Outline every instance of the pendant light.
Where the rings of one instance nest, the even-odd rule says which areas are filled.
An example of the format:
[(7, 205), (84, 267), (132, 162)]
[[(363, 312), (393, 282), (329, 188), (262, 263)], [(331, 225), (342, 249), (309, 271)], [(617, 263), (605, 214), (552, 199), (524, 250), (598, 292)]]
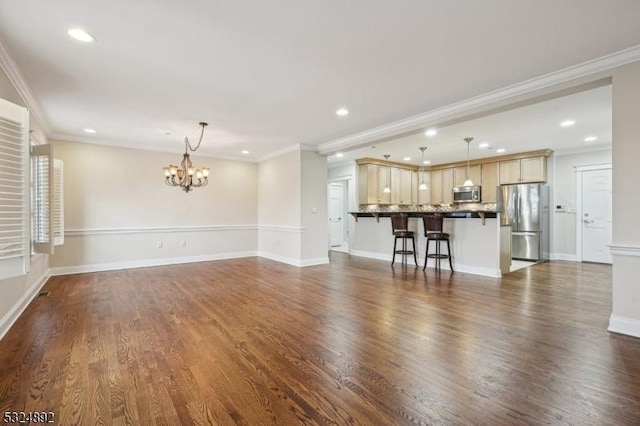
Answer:
[(468, 138), (464, 138), (464, 140), (467, 144), (467, 161), (466, 178), (465, 182), (463, 184), (464, 187), (473, 186), (475, 185), (473, 183), (469, 176), (469, 150), (470, 142), (474, 139), (470, 137), (466, 137)]
[[(387, 164), (387, 171), (386, 176), (387, 174), (386, 185), (384, 189), (383, 188), (383, 193), (389, 193), (391, 192), (390, 187), (390, 168)], [(388, 163), (388, 158), (391, 156), (387, 154), (383, 156)]]
[(428, 188), (424, 181), (424, 151), (428, 148), (426, 147), (421, 147), (419, 148), (422, 153), (421, 170), (420, 169), (421, 177), (421, 182), (418, 189), (421, 190), (427, 190)]

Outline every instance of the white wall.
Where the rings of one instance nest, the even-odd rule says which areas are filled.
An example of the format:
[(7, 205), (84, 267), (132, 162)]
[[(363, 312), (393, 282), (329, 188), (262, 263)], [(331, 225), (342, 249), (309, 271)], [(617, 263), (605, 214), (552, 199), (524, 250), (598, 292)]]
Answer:
[[(48, 276), (47, 273), (49, 266), (49, 256), (40, 254), (31, 257), (30, 273), (25, 275), (8, 279), (0, 280), (0, 339), (5, 334), (13, 323), (43, 285)], [(27, 107), (26, 105), (12, 85), (4, 71), (0, 70), (0, 98), (4, 99), (16, 104)], [(30, 128), (36, 132), (39, 142), (43, 143), (47, 142), (37, 121), (32, 116), (30, 119)]]
[(640, 157), (640, 121), (637, 116), (640, 109), (640, 61), (616, 69), (613, 73), (613, 154), (613, 241), (612, 245), (613, 265), (613, 274), (612, 312), (609, 330), (640, 337), (640, 290), (638, 275), (640, 268), (640, 201), (637, 186), (640, 181), (640, 169), (638, 161)]
[(214, 159), (191, 154), (194, 165), (211, 167), (209, 185), (187, 193), (177, 188), (165, 185), (162, 167), (180, 162), (182, 153), (173, 154), (63, 141), (54, 141), (55, 156), (64, 162), (65, 219), (66, 236), (64, 245), (57, 248), (51, 262), (55, 273), (111, 269), (126, 267), (250, 256), (257, 254), (257, 166), (252, 163)]
[[(604, 149), (595, 151), (565, 154), (554, 154), (553, 160), (554, 166), (553, 197), (551, 204), (552, 235), (551, 240), (551, 258), (562, 260), (576, 260), (576, 202), (577, 198), (576, 189), (576, 167), (600, 164), (611, 164), (612, 160), (611, 149)], [(556, 211), (556, 205), (561, 205), (564, 211)]]

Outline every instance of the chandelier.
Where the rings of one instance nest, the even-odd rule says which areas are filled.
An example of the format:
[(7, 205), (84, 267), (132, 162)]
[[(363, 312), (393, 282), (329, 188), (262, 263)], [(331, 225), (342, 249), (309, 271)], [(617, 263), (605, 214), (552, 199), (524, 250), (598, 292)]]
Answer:
[(206, 186), (208, 182), (209, 168), (204, 167), (199, 168), (192, 165), (188, 151), (195, 152), (199, 147), (202, 141), (204, 130), (207, 125), (206, 121), (198, 123), (202, 128), (201, 134), (197, 145), (193, 148), (187, 137), (185, 137), (185, 152), (179, 167), (172, 165), (163, 168), (165, 177), (165, 183), (170, 186), (174, 186), (179, 187), (187, 193), (195, 188)]

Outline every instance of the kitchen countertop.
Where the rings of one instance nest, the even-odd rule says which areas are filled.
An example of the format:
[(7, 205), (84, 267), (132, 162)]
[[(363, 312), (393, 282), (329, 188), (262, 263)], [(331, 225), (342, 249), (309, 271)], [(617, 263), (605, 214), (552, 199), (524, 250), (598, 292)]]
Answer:
[(357, 221), (359, 217), (375, 217), (378, 222), (380, 217), (388, 217), (394, 214), (406, 214), (410, 217), (419, 217), (432, 214), (441, 214), (446, 218), (481, 218), (484, 224), (486, 218), (497, 218), (496, 204), (482, 204), (478, 203), (470, 204), (450, 205), (361, 205), (358, 211), (354, 212), (349, 212)]

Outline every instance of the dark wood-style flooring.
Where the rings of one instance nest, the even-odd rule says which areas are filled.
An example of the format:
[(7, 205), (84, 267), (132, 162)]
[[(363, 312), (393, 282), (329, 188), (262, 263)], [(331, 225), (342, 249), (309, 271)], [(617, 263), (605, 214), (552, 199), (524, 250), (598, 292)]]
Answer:
[(36, 298), (0, 343), (0, 415), (7, 411), (51, 411), (60, 425), (126, 424), (143, 425), (214, 424), (353, 424), (500, 425), (513, 424), (640, 425), (640, 340), (606, 332), (611, 306), (611, 267), (603, 265), (557, 262), (542, 263), (498, 279), (412, 268), (334, 253), (331, 265), (299, 268), (255, 258), (54, 277), (43, 287), (50, 295)]

